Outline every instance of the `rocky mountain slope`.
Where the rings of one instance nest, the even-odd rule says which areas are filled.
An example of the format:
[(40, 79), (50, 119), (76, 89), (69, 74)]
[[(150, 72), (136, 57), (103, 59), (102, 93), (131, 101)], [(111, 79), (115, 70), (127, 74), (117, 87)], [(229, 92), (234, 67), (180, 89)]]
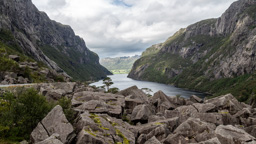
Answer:
[[(50, 20), (48, 16), (44, 13), (39, 11), (32, 3), (31, 0), (0, 0), (0, 21), (1, 43), (10, 45), (13, 50), (17, 51), (45, 64), (50, 68), (58, 72), (65, 73), (75, 79), (84, 80), (88, 80), (99, 79), (106, 76), (106, 74), (110, 74), (110, 72), (99, 64), (99, 59), (98, 55), (91, 51), (87, 48), (83, 39), (76, 35), (70, 26), (63, 25), (57, 22)], [(5, 39), (12, 37), (12, 40), (2, 40), (2, 38)]]
[(256, 90), (256, 72), (255, 74), (256, 66), (255, 60), (256, 44), (256, 0), (240, 0), (233, 3), (220, 18), (204, 20), (191, 25), (184, 29), (181, 29), (163, 43), (153, 46), (145, 51), (140, 59), (135, 62), (132, 70), (128, 76), (135, 79), (160, 82), (164, 83), (173, 84), (179, 87), (183, 87), (212, 93), (226, 93), (230, 92), (239, 98), (239, 100), (245, 101), (255, 96)]
[(100, 60), (100, 64), (101, 64), (113, 73), (120, 71), (126, 72), (129, 73), (132, 67), (134, 62), (141, 57), (137, 55), (129, 57), (123, 57), (109, 58), (105, 58)]
[(54, 83), (52, 84), (46, 84), (38, 85), (37, 88), (48, 100), (57, 100), (66, 97), (72, 99), (72, 108), (77, 114), (75, 119), (72, 124), (68, 122), (69, 118), (65, 116), (61, 106), (57, 106), (51, 110), (48, 114), (36, 127), (31, 134), (30, 139), (31, 143), (45, 144), (52, 143), (60, 144), (64, 143), (69, 144), (73, 143), (82, 144), (86, 143), (93, 144), (136, 144), (177, 144), (178, 141), (183, 144), (194, 143), (206, 144), (207, 143), (225, 144), (244, 143), (250, 143), (252, 144), (256, 142), (256, 126), (256, 111), (255, 106), (251, 106), (239, 102), (230, 94), (225, 95), (212, 99), (203, 100), (196, 96), (191, 96), (189, 100), (179, 97), (169, 97), (160, 91), (149, 97), (135, 86), (125, 89), (117, 94), (113, 94), (98, 92), (98, 90), (75, 83)]

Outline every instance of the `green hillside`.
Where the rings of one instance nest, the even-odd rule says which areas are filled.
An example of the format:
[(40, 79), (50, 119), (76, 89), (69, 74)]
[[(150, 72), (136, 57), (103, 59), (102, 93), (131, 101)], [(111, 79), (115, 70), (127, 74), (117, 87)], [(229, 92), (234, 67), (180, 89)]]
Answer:
[(134, 62), (141, 57), (136, 55), (135, 56), (129, 57), (123, 57), (109, 58), (105, 58), (100, 60), (100, 64), (107, 68), (110, 71), (114, 74), (128, 74), (130, 71), (132, 67)]

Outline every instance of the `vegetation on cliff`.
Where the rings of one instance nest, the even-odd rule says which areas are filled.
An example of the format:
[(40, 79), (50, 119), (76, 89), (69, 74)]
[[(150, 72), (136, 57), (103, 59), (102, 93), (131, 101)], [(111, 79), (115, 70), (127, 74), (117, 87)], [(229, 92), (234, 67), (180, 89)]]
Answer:
[(244, 1), (240, 0), (232, 4), (228, 10), (218, 19), (212, 19), (204, 20), (189, 26), (185, 29), (180, 30), (157, 47), (153, 46), (147, 49), (143, 54), (141, 58), (134, 63), (132, 70), (128, 76), (135, 79), (152, 81), (170, 84), (180, 87), (211, 93), (217, 95), (227, 93), (231, 93), (242, 101), (249, 101), (255, 97), (256, 86), (255, 63), (255, 55), (256, 51), (255, 46), (255, 36), (256, 32), (255, 23), (256, 18), (255, 17), (255, 1)]

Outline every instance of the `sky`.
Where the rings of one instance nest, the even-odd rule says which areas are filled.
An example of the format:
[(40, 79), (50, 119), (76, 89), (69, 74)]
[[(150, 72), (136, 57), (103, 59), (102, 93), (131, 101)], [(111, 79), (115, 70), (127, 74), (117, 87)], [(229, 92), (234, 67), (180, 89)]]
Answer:
[(223, 12), (230, 6), (230, 4), (237, 0), (32, 0), (39, 10), (47, 13), (50, 18), (63, 24), (69, 25), (74, 29), (75, 33), (84, 39), (88, 48), (98, 54), (102, 58), (108, 57), (131, 56), (136, 54), (140, 55), (144, 50), (154, 44), (163, 42), (181, 28), (185, 28), (189, 25), (204, 19), (220, 17)]

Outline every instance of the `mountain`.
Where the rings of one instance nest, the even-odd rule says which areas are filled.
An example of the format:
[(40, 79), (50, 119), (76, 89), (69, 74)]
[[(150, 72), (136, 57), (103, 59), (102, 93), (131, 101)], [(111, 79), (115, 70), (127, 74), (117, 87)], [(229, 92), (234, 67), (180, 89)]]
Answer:
[(221, 94), (230, 92), (242, 101), (246, 101), (251, 97), (255, 97), (256, 91), (256, 65), (255, 61), (256, 43), (256, 0), (240, 0), (235, 2), (225, 11), (220, 18), (214, 19), (207, 19), (191, 25), (186, 28), (181, 29), (163, 43), (152, 46), (145, 51), (140, 59), (135, 62), (129, 76), (134, 79), (152, 81), (171, 84), (180, 87), (207, 92), (214, 94)]
[(99, 79), (104, 77), (108, 74), (112, 74), (109, 71), (99, 64), (99, 58), (97, 54), (91, 51), (87, 48), (85, 43), (83, 39), (76, 35), (70, 26), (62, 25), (62, 24), (49, 19), (49, 18), (44, 12), (40, 12), (33, 4), (30, 0), (0, 0), (0, 26), (1, 38), (10, 39), (6, 41), (1, 40), (1, 43), (12, 45), (13, 50), (29, 57), (37, 61), (42, 62), (50, 68), (60, 73), (65, 73), (72, 77), (73, 79), (78, 80), (86, 80)]
[(117, 73), (115, 74), (122, 73), (129, 73), (132, 67), (134, 62), (141, 57), (137, 55), (134, 56), (129, 57), (123, 57), (109, 58), (105, 58), (100, 60), (100, 64), (101, 64), (113, 73)]

